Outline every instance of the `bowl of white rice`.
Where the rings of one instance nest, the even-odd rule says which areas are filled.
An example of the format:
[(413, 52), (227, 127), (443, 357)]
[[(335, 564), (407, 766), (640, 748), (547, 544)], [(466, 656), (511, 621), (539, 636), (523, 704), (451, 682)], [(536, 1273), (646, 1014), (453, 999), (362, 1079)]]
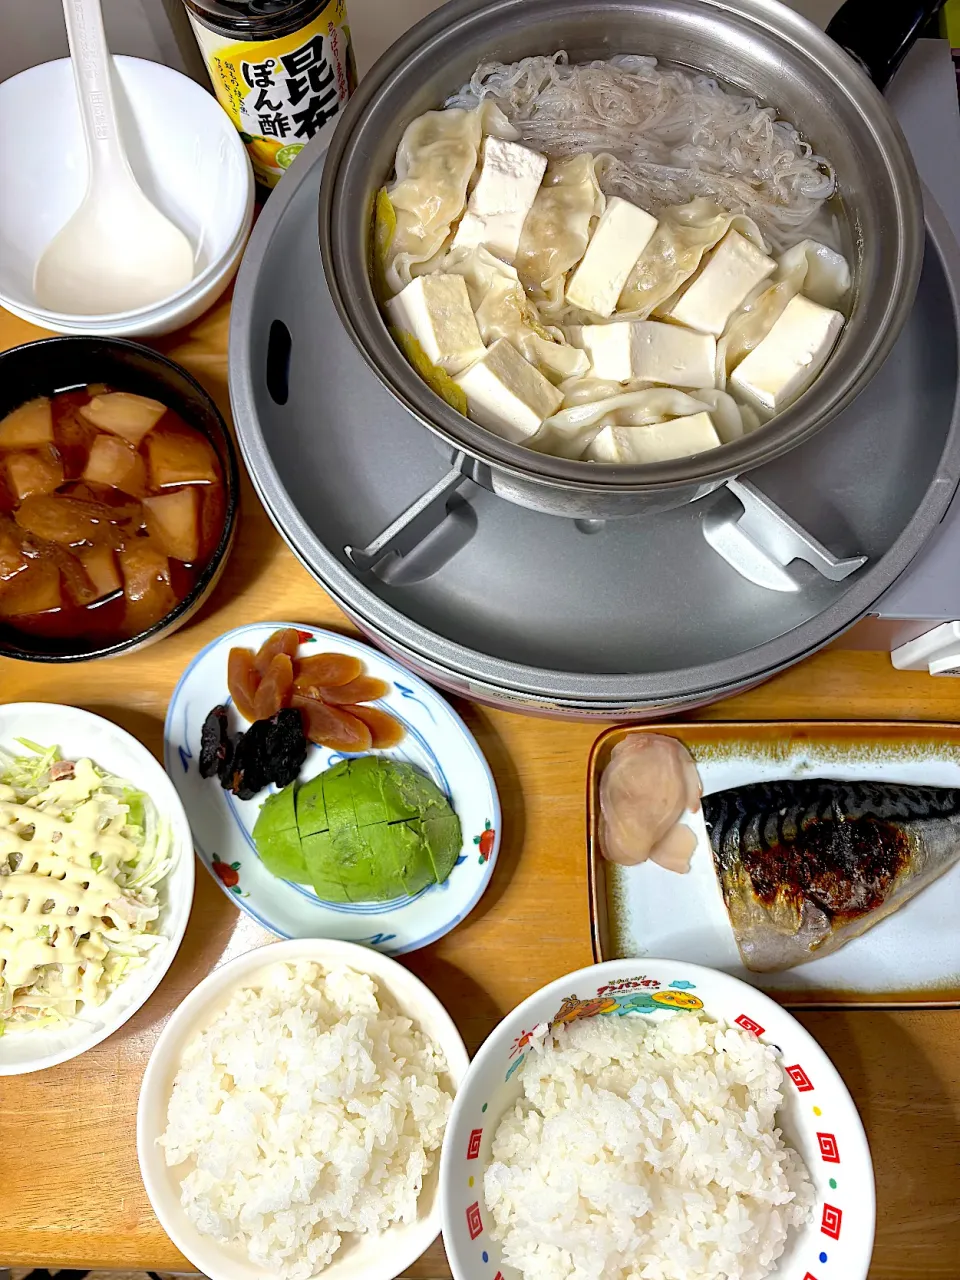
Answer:
[(174, 1244), (209, 1280), (310, 1280), (321, 1273), (332, 1280), (391, 1280), (418, 1258), (439, 1234), (439, 1153), (453, 1100), (468, 1067), (468, 1054), (452, 1019), (428, 987), (401, 965), (381, 953), (345, 941), (298, 939), (266, 946), (232, 960), (202, 981), (174, 1013), (155, 1046), (142, 1083), (137, 1116), (137, 1147), (143, 1181), (154, 1212)]
[(646, 959), (608, 962), (570, 974), (531, 996), (501, 1022), (470, 1065), (448, 1120), (440, 1168), (444, 1243), (455, 1280), (765, 1280), (867, 1280), (875, 1228), (874, 1177), (867, 1140), (853, 1100), (828, 1057), (795, 1018), (763, 994), (731, 976), (678, 961)]

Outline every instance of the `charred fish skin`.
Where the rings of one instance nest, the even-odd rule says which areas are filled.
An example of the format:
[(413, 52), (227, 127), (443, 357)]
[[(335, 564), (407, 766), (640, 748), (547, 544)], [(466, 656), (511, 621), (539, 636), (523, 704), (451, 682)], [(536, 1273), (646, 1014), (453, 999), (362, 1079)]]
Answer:
[(719, 882), (744, 964), (753, 971), (784, 969), (830, 953), (895, 910), (960, 859), (960, 789), (818, 779), (754, 784), (705, 797), (703, 804)]

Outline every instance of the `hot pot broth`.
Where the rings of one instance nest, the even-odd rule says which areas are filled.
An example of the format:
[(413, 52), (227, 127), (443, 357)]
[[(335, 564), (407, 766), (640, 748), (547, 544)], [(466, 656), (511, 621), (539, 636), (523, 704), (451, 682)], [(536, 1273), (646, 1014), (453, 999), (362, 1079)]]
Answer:
[(49, 637), (107, 642), (135, 636), (161, 620), (190, 593), (222, 538), (226, 514), (226, 492), (220, 460), (207, 438), (162, 402), (91, 384), (33, 400), (0, 419), (0, 622), (20, 631)]
[(403, 133), (392, 179), (378, 194), (374, 233), (374, 281), (392, 334), (418, 372), (454, 407), (496, 434), (537, 451), (597, 463), (641, 464), (700, 453), (758, 429), (797, 400), (821, 372), (843, 329), (851, 298), (849, 238), (833, 170), (776, 111), (695, 71), (632, 55), (572, 66), (562, 53), (509, 64), (487, 63), (441, 109), (416, 118)]

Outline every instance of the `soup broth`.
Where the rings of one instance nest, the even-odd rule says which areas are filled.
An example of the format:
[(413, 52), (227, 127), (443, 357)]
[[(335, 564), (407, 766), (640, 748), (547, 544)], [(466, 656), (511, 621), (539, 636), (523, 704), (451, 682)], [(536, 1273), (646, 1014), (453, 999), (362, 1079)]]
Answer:
[(31, 400), (0, 420), (0, 623), (23, 633), (102, 644), (139, 635), (170, 613), (192, 590), (220, 542), (226, 518), (226, 489), (219, 459), (209, 439), (161, 402), (94, 384)]

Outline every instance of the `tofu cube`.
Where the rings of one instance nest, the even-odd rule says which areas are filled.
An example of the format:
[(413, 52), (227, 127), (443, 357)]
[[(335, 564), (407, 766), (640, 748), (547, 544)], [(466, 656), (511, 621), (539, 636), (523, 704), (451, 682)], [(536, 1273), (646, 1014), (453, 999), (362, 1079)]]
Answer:
[(730, 378), (731, 387), (748, 401), (769, 413), (777, 413), (788, 407), (807, 389), (823, 368), (835, 345), (845, 322), (840, 312), (823, 307), (798, 294), (789, 303), (766, 337), (736, 368)]
[(564, 396), (535, 368), (522, 357), (507, 339), (499, 339), (488, 348), (483, 357), (454, 379), (467, 396), (469, 415), (474, 421), (511, 443), (522, 443), (536, 432), (544, 420), (558, 410)]
[(618, 298), (633, 267), (659, 226), (656, 218), (621, 197), (612, 197), (608, 202), (579, 265), (569, 280), (566, 290), (566, 298), (569, 303), (599, 316), (609, 316), (614, 312)]
[(490, 136), (484, 140), (481, 172), (454, 237), (453, 247), (473, 247), (481, 245), (510, 263), (514, 261), (519, 245), (523, 224), (534, 202), (547, 165), (546, 157), (519, 144)]
[(716, 384), (716, 340), (712, 335), (700, 333), (676, 324), (654, 321), (637, 321), (631, 323), (631, 355), (632, 375), (633, 379), (683, 388), (714, 388)]
[(452, 375), (458, 373), (483, 355), (485, 349), (470, 302), (465, 279), (458, 275), (428, 274), (416, 278), (386, 305), (392, 323), (400, 330), (412, 334), (430, 362)]
[(628, 321), (616, 321), (606, 324), (567, 326), (564, 331), (569, 343), (583, 350), (591, 361), (591, 376), (608, 380), (624, 382), (632, 377), (632, 358), (631, 349), (632, 323)]
[(701, 413), (648, 426), (632, 427), (603, 427), (586, 451), (585, 459), (608, 464), (639, 465), (684, 457), (718, 447), (722, 444), (708, 412)]
[(672, 306), (664, 313), (679, 324), (718, 337), (722, 334), (732, 313), (738, 309), (753, 290), (776, 269), (776, 261), (735, 230), (730, 229), (710, 256), (703, 268)]

